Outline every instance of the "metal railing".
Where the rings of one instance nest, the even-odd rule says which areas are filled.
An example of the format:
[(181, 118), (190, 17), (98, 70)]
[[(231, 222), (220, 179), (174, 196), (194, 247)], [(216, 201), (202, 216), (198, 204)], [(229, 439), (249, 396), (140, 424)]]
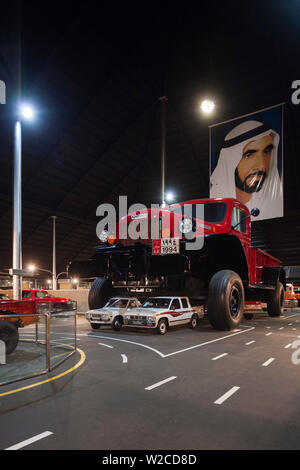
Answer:
[[(72, 301), (72, 309), (68, 308), (68, 312), (74, 320), (71, 330), (74, 335), (67, 338), (73, 340), (73, 344), (66, 343), (66, 341), (61, 342), (60, 338), (64, 338), (68, 335), (70, 330), (59, 333), (52, 331), (51, 325), (54, 323), (56, 328), (61, 320), (56, 312), (52, 313), (49, 308), (51, 305), (40, 304), (38, 307), (39, 312), (35, 314), (22, 314), (0, 313), (0, 343), (4, 343), (7, 338), (7, 334), (1, 335), (1, 325), (3, 321), (18, 324), (26, 324), (26, 319), (33, 319), (27, 326), (16, 328), (16, 335), (18, 335), (17, 347), (14, 351), (6, 355), (5, 361), (0, 362), (0, 386), (7, 385), (17, 382), (37, 377), (51, 372), (58, 367), (75, 354), (77, 347), (77, 303)], [(60, 350), (60, 354), (53, 356), (57, 349)], [(53, 335), (57, 335), (58, 338), (53, 339)], [(23, 374), (17, 371), (24, 370)], [(27, 333), (32, 330), (35, 333)], [(21, 331), (21, 337), (18, 336)], [(59, 359), (62, 355), (63, 359)], [(65, 325), (62, 326), (66, 329)]]

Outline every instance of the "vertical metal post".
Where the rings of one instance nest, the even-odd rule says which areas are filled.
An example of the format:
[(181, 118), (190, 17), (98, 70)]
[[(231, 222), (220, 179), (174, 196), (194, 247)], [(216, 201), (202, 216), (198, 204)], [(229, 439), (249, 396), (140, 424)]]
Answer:
[(162, 102), (161, 115), (161, 203), (163, 207), (165, 204), (165, 173), (166, 151), (166, 106), (167, 98), (168, 97), (164, 96), (158, 99)]
[(50, 315), (48, 312), (46, 315), (46, 367), (48, 372), (50, 372), (51, 368), (50, 353)]
[(38, 342), (38, 323), (40, 319), (40, 316), (38, 316), (36, 320), (35, 329), (35, 334), (36, 338), (35, 339), (37, 344)]
[(77, 302), (76, 300), (74, 315), (75, 313), (75, 326), (74, 324), (75, 330), (75, 350), (77, 350)]
[[(22, 269), (22, 194), (21, 190), (22, 180), (22, 147), (21, 124), (18, 120), (15, 124), (14, 137), (14, 170), (13, 193), (13, 269)], [(22, 277), (17, 275), (13, 275), (13, 298), (20, 301), (22, 297), (21, 293), (22, 287)]]
[(53, 273), (52, 280), (52, 289), (55, 290), (57, 289), (56, 269), (56, 220), (57, 216), (51, 216), (51, 217), (53, 221), (53, 258), (52, 275)]

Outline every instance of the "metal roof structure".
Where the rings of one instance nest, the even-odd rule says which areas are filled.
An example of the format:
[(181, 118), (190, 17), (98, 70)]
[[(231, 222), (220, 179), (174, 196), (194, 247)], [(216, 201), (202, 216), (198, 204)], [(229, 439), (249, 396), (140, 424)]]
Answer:
[[(57, 272), (64, 271), (67, 261), (85, 259), (91, 255), (96, 244), (96, 207), (103, 202), (116, 203), (119, 195), (128, 195), (128, 202), (156, 203), (160, 201), (160, 96), (167, 95), (167, 142), (166, 188), (174, 190), (177, 201), (209, 196), (209, 160), (208, 125), (285, 101), (284, 138), (284, 175), (285, 217), (253, 223), (253, 243), (282, 260), (284, 265), (300, 265), (300, 188), (298, 180), (300, 172), (300, 107), (291, 102), (291, 83), (300, 77), (299, 67), (296, 59), (300, 41), (299, 19), (300, 7), (297, 2), (256, 1), (246, 2), (218, 2), (214, 0), (205, 6), (194, 1), (178, 8), (172, 2), (138, 4), (130, 3), (105, 5), (89, 2), (79, 8), (75, 4), (50, 2), (42, 6), (37, 2), (11, 2), (1, 19), (0, 38), (0, 78), (7, 84), (7, 105), (0, 105), (0, 271), (12, 266), (12, 215), (13, 107), (20, 85), (23, 97), (33, 99), (38, 112), (36, 122), (23, 126), (23, 265), (33, 263), (42, 268), (51, 269), (52, 243), (52, 215), (57, 215)], [(199, 101), (206, 96), (212, 96), (217, 105), (215, 114), (208, 119), (199, 113)]]

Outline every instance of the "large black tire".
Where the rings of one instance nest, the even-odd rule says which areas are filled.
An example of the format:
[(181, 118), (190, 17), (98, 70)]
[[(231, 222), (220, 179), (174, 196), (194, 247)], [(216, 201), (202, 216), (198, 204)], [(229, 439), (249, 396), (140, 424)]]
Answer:
[(2, 321), (1, 319), (0, 324), (0, 340), (5, 342), (6, 348), (6, 354), (11, 354), (16, 348), (18, 344), (19, 338), (18, 328), (11, 323), (7, 321)]
[(242, 281), (240, 277), (236, 272), (229, 270), (222, 270), (213, 275), (210, 281), (207, 303), (208, 318), (211, 324), (215, 329), (222, 330), (229, 330), (237, 328), (243, 318), (244, 308), (244, 289)]
[(276, 288), (272, 291), (269, 292), (267, 298), (267, 311), (269, 316), (274, 317), (280, 317), (283, 311), (284, 293), (284, 289), (283, 285), (279, 282), (278, 281)]
[(112, 327), (115, 331), (119, 331), (122, 327), (123, 323), (123, 321), (122, 317), (118, 316), (114, 318), (112, 323)]
[(108, 300), (112, 297), (113, 293), (111, 279), (101, 278), (97, 278), (93, 283), (89, 292), (88, 301), (90, 310), (99, 308), (103, 307)]

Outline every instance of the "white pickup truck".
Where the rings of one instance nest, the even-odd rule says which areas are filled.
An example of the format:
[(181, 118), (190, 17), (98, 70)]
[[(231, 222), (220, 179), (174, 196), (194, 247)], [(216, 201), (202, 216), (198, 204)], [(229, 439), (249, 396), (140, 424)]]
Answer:
[(192, 328), (196, 328), (199, 319), (203, 318), (204, 314), (203, 306), (191, 307), (190, 302), (188, 297), (150, 297), (139, 307), (127, 312), (123, 315), (123, 325), (126, 327), (131, 327), (156, 328), (157, 332), (162, 335), (165, 334), (168, 328), (173, 326), (187, 324)]
[(141, 304), (137, 298), (133, 297), (128, 298), (122, 297), (113, 297), (107, 302), (103, 308), (96, 309), (90, 310), (86, 312), (86, 318), (90, 323), (91, 327), (94, 329), (98, 329), (104, 325), (111, 325), (114, 330), (118, 330), (122, 327), (123, 321), (123, 315), (129, 310), (134, 309), (140, 306)]

